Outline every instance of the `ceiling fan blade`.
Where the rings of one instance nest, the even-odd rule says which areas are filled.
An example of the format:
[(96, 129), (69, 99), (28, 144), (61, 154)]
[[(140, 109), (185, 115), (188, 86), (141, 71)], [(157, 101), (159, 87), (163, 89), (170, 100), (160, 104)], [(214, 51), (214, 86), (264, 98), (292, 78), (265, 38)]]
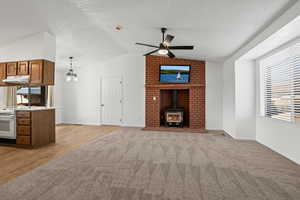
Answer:
[(157, 50), (154, 50), (148, 53), (144, 54), (144, 56), (150, 55), (158, 51), (160, 49), (155, 49)]
[(148, 44), (140, 43), (136, 43), (136, 45), (148, 46), (149, 47), (160, 48), (157, 46)]
[(175, 37), (175, 36), (170, 35), (168, 34), (165, 39), (164, 42), (165, 44), (169, 45)]
[(168, 51), (168, 55), (170, 58), (174, 58), (176, 56), (170, 51)]
[(193, 50), (194, 48), (194, 46), (170, 46), (167, 48), (171, 49), (176, 50)]

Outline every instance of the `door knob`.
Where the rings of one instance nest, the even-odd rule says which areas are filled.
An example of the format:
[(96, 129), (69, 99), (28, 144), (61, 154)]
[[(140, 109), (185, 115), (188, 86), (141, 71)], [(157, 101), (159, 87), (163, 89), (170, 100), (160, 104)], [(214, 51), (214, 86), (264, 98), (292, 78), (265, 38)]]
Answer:
[(104, 104), (101, 104), (101, 107), (104, 107)]

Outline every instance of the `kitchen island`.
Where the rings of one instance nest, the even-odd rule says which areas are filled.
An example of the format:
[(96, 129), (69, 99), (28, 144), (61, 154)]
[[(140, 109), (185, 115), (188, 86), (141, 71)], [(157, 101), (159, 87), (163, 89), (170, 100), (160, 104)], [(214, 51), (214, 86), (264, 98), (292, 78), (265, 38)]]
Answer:
[(20, 108), (16, 108), (16, 145), (23, 147), (38, 147), (50, 144), (55, 142), (55, 109), (46, 107), (22, 107)]

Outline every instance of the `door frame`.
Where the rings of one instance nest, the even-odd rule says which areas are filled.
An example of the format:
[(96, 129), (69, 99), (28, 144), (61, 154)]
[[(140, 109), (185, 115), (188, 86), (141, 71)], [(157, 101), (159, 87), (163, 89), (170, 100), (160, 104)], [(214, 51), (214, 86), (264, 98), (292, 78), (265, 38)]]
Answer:
[[(123, 84), (124, 86), (123, 76), (119, 75), (121, 76), (111, 76), (107, 75), (109, 76), (100, 76), (100, 100), (99, 104), (100, 116), (100, 125), (107, 125), (122, 126), (122, 125), (124, 122), (124, 99)], [(102, 103), (103, 105), (103, 98), (102, 100), (103, 94), (103, 89), (102, 87), (103, 83), (103, 79), (107, 79), (105, 78), (118, 79), (119, 79), (120, 83), (121, 95), (121, 110), (120, 123), (118, 124), (104, 124), (103, 121), (103, 108)]]

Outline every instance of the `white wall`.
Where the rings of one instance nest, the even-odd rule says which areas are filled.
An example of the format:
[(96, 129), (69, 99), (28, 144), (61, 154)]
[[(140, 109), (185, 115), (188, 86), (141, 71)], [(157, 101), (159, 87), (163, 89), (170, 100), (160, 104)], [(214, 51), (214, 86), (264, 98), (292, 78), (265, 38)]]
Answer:
[[(103, 63), (95, 60), (83, 61), (75, 65), (79, 66), (79, 68), (74, 67), (79, 76), (79, 80), (77, 83), (69, 82), (64, 82), (63, 77), (61, 82), (56, 82), (56, 87), (58, 91), (64, 91), (60, 93), (56, 93), (56, 95), (62, 95), (63, 98), (56, 96), (56, 103), (61, 104), (59, 99), (64, 99), (61, 108), (63, 114), (61, 118), (64, 123), (85, 124), (99, 125), (101, 123), (100, 90), (100, 77), (111, 76), (121, 76), (123, 79), (123, 92), (124, 96), (123, 117), (123, 126), (132, 126), (143, 127), (145, 124), (145, 87), (144, 89), (145, 77), (145, 58), (140, 55), (130, 55), (128, 54)], [(206, 95), (206, 123), (207, 129), (223, 130), (222, 121), (222, 64), (215, 62), (206, 62), (206, 80), (207, 84)], [(64, 66), (65, 72), (68, 69)], [(62, 68), (63, 66), (59, 66), (57, 67)]]
[[(257, 82), (256, 89), (256, 100), (257, 104), (256, 109), (256, 140), (261, 143), (267, 146), (273, 150), (283, 155), (299, 164), (300, 164), (300, 148), (299, 144), (300, 138), (300, 124), (295, 124), (287, 122), (280, 120), (267, 118), (261, 115), (261, 107), (262, 107), (261, 103), (263, 103), (262, 98), (261, 86), (260, 80), (261, 82), (261, 76), (259, 66), (259, 61), (257, 61), (256, 66), (256, 78)], [(288, 46), (284, 45), (283, 46), (273, 50), (272, 52), (269, 52), (267, 56), (270, 56), (286, 48)], [(294, 44), (300, 42), (299, 40), (296, 40), (289, 44), (289, 46)]]
[(0, 62), (19, 61), (25, 60), (42, 59), (46, 59), (51, 61), (55, 61), (56, 51), (56, 44), (55, 37), (46, 32), (42, 32), (21, 38), (13, 42), (11, 42), (5, 45), (5, 44), (1, 45), (0, 52)]
[(100, 77), (107, 76), (121, 76), (123, 79), (123, 99), (124, 105), (123, 126), (144, 126), (144, 72), (145, 64), (144, 57), (139, 55), (124, 55), (106, 62), (100, 62), (96, 60), (81, 60), (78, 68), (75, 67), (79, 77), (79, 81), (77, 83), (71, 82), (62, 82), (63, 86), (63, 119), (64, 123), (86, 124), (99, 125), (101, 122), (100, 92), (101, 88), (100, 81)]
[(124, 93), (123, 100), (124, 104), (123, 105), (123, 126), (137, 126), (144, 127), (145, 123), (145, 62), (145, 57), (138, 55), (125, 55), (127, 56), (122, 56), (118, 58), (104, 64), (101, 68), (101, 73), (100, 71), (101, 76), (105, 76), (116, 75), (122, 76), (123, 80), (123, 95)]
[(255, 112), (256, 108), (255, 83), (255, 61), (247, 61), (241, 60), (237, 61), (230, 59), (224, 63), (223, 68), (223, 107), (222, 105), (223, 113), (223, 130), (234, 138), (239, 139), (246, 139), (255, 140)]
[[(253, 49), (258, 46), (291, 21), (298, 17), (300, 12), (300, 2), (297, 2), (281, 16), (270, 24), (267, 28), (260, 33), (253, 39), (236, 52), (224, 63), (223, 68), (223, 126), (225, 131), (234, 137), (240, 139), (244, 139), (244, 136), (254, 138), (259, 142), (267, 146), (275, 151), (300, 164), (300, 150), (299, 146), (300, 136), (300, 124), (293, 124), (273, 119), (269, 119), (259, 116), (260, 112), (259, 104), (260, 100), (259, 95), (259, 76), (257, 75), (259, 70), (249, 66), (253, 65), (253, 62), (244, 61), (236, 62), (242, 58), (247, 58), (249, 52), (254, 56)], [(243, 87), (250, 91), (254, 86), (255, 83), (255, 100), (249, 101), (246, 103), (240, 104), (245, 99), (253, 99), (253, 93), (249, 96), (249, 94), (243, 94)], [(256, 103), (256, 111), (255, 122), (253, 122), (253, 114), (250, 108)], [(253, 80), (253, 70), (257, 72)], [(256, 48), (256, 51), (264, 52), (260, 49)], [(255, 128), (255, 134), (252, 135), (254, 126)], [(248, 122), (253, 125), (253, 127), (248, 126)], [(247, 113), (244, 117), (239, 114)], [(251, 76), (247, 78), (247, 73), (251, 74)], [(243, 95), (247, 95), (248, 97), (244, 98)], [(244, 62), (242, 66), (240, 62)]]
[(214, 62), (206, 62), (206, 116), (206, 129), (211, 130), (223, 130), (222, 117), (222, 82), (223, 78), (222, 73), (222, 63)]
[(268, 26), (267, 28), (258, 34), (253, 39), (243, 46), (224, 62), (223, 69), (223, 124), (224, 130), (234, 138), (238, 138), (236, 131), (237, 124), (235, 106), (236, 97), (235, 70), (236, 61), (243, 57), (254, 48), (273, 34), (291, 21), (298, 17), (300, 12), (300, 2), (297, 2), (289, 9)]
[(300, 124), (294, 124), (274, 119), (270, 119), (263, 117), (256, 117), (256, 137), (257, 141), (267, 146), (277, 152), (283, 155), (297, 163), (300, 164), (300, 149), (299, 145), (300, 137)]
[(224, 63), (223, 68), (223, 87), (222, 92), (223, 96), (222, 101), (223, 102), (222, 107), (223, 111), (222, 116), (223, 126), (223, 130), (230, 135), (235, 138), (236, 138), (236, 131), (235, 110), (235, 62), (231, 60), (229, 60)]
[(55, 72), (55, 77), (54, 94), (54, 106), (56, 109), (56, 124), (60, 124), (63, 123), (63, 115), (64, 91), (64, 87), (63, 89), (64, 84), (65, 72), (64, 70), (56, 69)]
[(253, 61), (240, 60), (235, 62), (235, 109), (236, 131), (236, 137), (240, 139), (246, 139), (255, 140), (256, 124), (256, 71), (255, 62)]
[(63, 119), (64, 123), (81, 124), (100, 125), (100, 74), (97, 68), (101, 68), (101, 64), (97, 63), (92, 64), (87, 62), (86, 63), (82, 62), (79, 69), (75, 68), (79, 78), (79, 82), (68, 82), (62, 81), (61, 84), (63, 84)]

